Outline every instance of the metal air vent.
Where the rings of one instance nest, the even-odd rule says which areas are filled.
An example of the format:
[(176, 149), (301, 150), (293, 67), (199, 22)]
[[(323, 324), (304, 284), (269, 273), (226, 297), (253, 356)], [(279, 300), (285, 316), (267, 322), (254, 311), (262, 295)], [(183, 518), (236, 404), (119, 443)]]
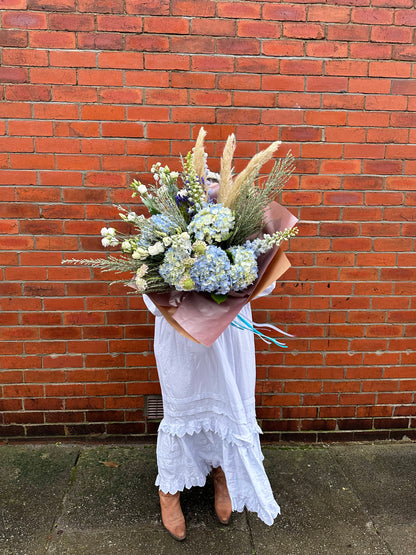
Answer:
[(148, 395), (146, 398), (146, 415), (147, 419), (152, 420), (162, 420), (164, 413), (163, 408), (163, 404), (161, 395)]

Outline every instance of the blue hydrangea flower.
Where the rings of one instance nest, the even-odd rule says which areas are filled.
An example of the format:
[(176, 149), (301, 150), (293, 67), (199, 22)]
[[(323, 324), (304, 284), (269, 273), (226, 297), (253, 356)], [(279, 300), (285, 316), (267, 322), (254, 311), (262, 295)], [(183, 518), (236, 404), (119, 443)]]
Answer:
[(162, 263), (159, 267), (159, 273), (166, 282), (179, 290), (179, 283), (184, 276), (188, 273), (189, 267), (186, 263), (189, 259), (189, 254), (188, 250), (178, 247), (170, 247), (166, 252)]
[(158, 230), (167, 235), (171, 235), (177, 231), (177, 227), (173, 221), (167, 216), (163, 214), (159, 214), (151, 216), (150, 220), (152, 223)]
[(191, 222), (188, 226), (188, 232), (194, 235), (195, 239), (203, 241), (209, 244), (216, 242), (220, 242), (228, 238), (233, 227), (235, 219), (233, 213), (229, 208), (219, 204), (207, 204), (200, 210), (196, 214)]
[(233, 259), (233, 263), (230, 270), (231, 288), (235, 291), (239, 291), (243, 290), (254, 282), (258, 275), (258, 269), (256, 257), (253, 251), (242, 246), (235, 246), (228, 249), (228, 251), (231, 255)]
[(209, 245), (206, 250), (204, 255), (197, 258), (190, 271), (190, 275), (195, 285), (195, 290), (219, 294), (227, 294), (231, 288), (231, 281), (230, 277), (231, 263), (226, 253), (220, 248), (213, 245)]

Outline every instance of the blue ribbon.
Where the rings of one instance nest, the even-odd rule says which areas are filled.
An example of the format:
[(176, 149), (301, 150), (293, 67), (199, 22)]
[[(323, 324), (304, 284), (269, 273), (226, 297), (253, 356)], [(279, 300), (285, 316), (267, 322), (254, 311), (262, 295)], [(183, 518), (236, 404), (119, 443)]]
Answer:
[(254, 325), (240, 315), (239, 314), (231, 324), (232, 326), (237, 328), (241, 330), (250, 331), (259, 337), (268, 344), (271, 342), (282, 348), (287, 348), (287, 345), (278, 341), (271, 337), (264, 334), (256, 329), (255, 329)]

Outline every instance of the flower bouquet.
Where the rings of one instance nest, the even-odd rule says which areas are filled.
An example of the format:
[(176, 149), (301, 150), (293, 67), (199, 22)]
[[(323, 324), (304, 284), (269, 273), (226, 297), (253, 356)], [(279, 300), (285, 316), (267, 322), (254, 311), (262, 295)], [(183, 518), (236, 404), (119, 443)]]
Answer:
[(297, 219), (274, 201), (294, 170), (292, 154), (277, 161), (264, 183), (259, 183), (260, 169), (273, 155), (281, 143), (275, 142), (252, 158), (244, 170), (234, 178), (232, 163), (236, 144), (234, 134), (228, 137), (221, 160), (220, 174), (209, 172), (204, 146), (205, 130), (201, 127), (195, 146), (182, 161), (182, 173), (176, 172), (158, 163), (151, 168), (155, 183), (148, 187), (135, 179), (131, 184), (134, 197), (139, 196), (149, 212), (149, 218), (119, 207), (121, 219), (133, 225), (134, 235), (118, 234), (114, 228), (101, 228), (102, 243), (105, 247), (121, 245), (123, 257), (110, 256), (106, 259), (72, 259), (64, 262), (99, 267), (105, 271), (130, 272), (134, 278), (122, 281), (140, 293), (147, 294), (164, 316), (179, 332), (193, 340), (209, 346), (235, 318), (243, 306), (284, 273), (291, 266), (278, 245), (297, 233), (295, 225)]

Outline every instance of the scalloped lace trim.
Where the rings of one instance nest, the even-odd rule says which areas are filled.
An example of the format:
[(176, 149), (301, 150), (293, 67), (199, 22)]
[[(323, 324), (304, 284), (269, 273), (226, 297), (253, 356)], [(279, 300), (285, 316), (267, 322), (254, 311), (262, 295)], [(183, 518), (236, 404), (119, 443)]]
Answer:
[(219, 435), (222, 440), (230, 444), (242, 446), (253, 445), (255, 436), (263, 433), (256, 420), (242, 425), (234, 425), (226, 415), (216, 414), (202, 419), (177, 422), (170, 421), (166, 418), (161, 421), (159, 427), (159, 431), (181, 438), (187, 435), (193, 435), (202, 431), (215, 433)]

